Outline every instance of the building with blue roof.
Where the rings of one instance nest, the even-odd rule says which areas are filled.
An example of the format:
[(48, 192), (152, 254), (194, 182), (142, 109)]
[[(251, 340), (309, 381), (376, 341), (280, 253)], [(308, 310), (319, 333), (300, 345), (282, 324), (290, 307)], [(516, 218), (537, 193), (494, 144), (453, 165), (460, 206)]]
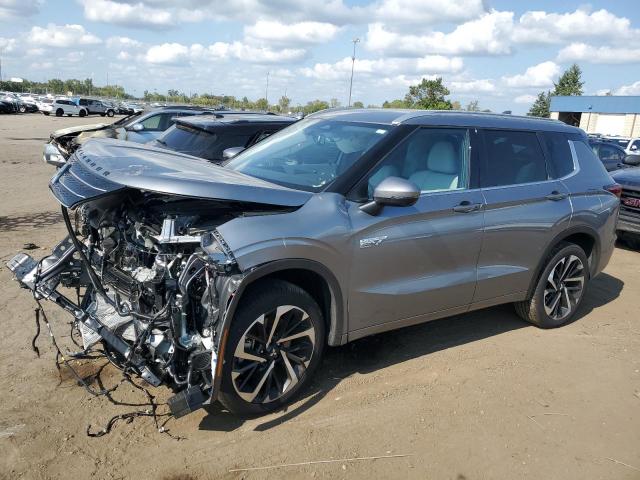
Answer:
[(571, 125), (578, 126), (588, 133), (605, 135), (609, 136), (640, 137), (640, 96), (552, 96), (550, 106), (551, 118), (557, 119)]

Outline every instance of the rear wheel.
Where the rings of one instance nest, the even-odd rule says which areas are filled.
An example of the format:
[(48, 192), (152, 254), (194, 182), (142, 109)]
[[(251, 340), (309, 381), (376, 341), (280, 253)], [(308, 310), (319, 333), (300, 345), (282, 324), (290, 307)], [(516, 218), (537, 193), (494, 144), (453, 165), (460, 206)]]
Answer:
[(292, 399), (308, 382), (320, 361), (325, 340), (324, 322), (320, 308), (309, 294), (297, 286), (280, 280), (274, 280), (254, 291), (245, 303), (241, 304), (232, 321), (225, 350), (220, 397), (221, 403), (231, 411), (238, 414), (261, 414), (278, 409)]
[(79, 115), (81, 117), (87, 116), (85, 115), (87, 114), (85, 110), (80, 110)]
[(107, 113), (106, 113), (108, 117), (113, 117), (115, 113), (113, 110), (108, 110)]
[(57, 109), (55, 114), (56, 114), (57, 117), (62, 117), (64, 113), (64, 112), (61, 108)]
[(524, 319), (542, 328), (553, 328), (561, 326), (569, 322), (574, 316), (582, 301), (585, 288), (589, 278), (588, 261), (582, 248), (576, 245), (563, 242), (552, 251), (542, 272), (532, 296), (529, 300), (515, 303), (517, 313)]

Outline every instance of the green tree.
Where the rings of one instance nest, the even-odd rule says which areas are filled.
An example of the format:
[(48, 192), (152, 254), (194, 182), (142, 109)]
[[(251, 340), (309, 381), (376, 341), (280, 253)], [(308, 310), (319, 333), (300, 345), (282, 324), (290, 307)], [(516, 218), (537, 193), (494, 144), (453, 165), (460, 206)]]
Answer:
[(550, 115), (550, 100), (551, 94), (549, 91), (543, 92), (545, 91), (539, 93), (536, 99), (527, 114), (529, 116), (548, 118)]
[(451, 102), (453, 111), (454, 110), (462, 110), (462, 107), (460, 102), (456, 100), (455, 101)]
[(255, 103), (255, 109), (262, 111), (266, 111), (269, 109), (269, 105), (267, 99), (265, 98), (259, 98)]
[(353, 104), (353, 107), (356, 108), (364, 108), (364, 106), (363, 102), (359, 101), (355, 101)]
[(555, 87), (552, 95), (574, 96), (578, 96), (582, 95), (584, 82), (581, 79), (582, 72), (579, 66), (575, 63), (565, 71), (560, 77), (557, 83), (553, 83)]
[(452, 102), (444, 98), (451, 93), (449, 89), (443, 84), (441, 76), (433, 80), (429, 80), (425, 78), (417, 85), (410, 86), (409, 92), (405, 97), (405, 102), (409, 108), (425, 109), (430, 110), (452, 110)]
[(303, 112), (306, 114), (314, 113), (314, 112), (330, 108), (330, 106), (328, 102), (317, 99), (307, 103), (303, 108)]
[(278, 100), (278, 107), (280, 112), (288, 112), (289, 110), (290, 104), (290, 100), (291, 99), (284, 95)]
[(340, 106), (340, 102), (339, 101), (337, 98), (331, 98), (330, 101), (330, 108), (336, 108)]
[(407, 108), (407, 106), (404, 100), (398, 99), (397, 99), (390, 101), (386, 101), (383, 103), (382, 108), (389, 108), (398, 109)]

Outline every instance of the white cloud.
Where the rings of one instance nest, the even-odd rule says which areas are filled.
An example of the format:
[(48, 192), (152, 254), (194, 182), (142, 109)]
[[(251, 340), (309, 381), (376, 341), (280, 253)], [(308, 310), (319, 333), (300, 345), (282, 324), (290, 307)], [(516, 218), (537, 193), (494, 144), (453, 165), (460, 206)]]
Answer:
[(581, 43), (572, 43), (560, 51), (558, 55), (557, 60), (561, 62), (572, 62), (583, 61), (598, 64), (621, 64), (640, 63), (640, 45), (634, 48), (624, 47), (614, 47), (604, 46), (598, 47)]
[(422, 56), (426, 54), (469, 55), (483, 54), (488, 55), (496, 55), (509, 54), (511, 49), (509, 41), (513, 26), (513, 12), (499, 12), (495, 10), (476, 19), (462, 24), (449, 33), (436, 31), (421, 35), (413, 34), (404, 35), (390, 30), (382, 23), (369, 24), (365, 45), (368, 49), (384, 55), (397, 56)]
[(22, 18), (38, 13), (43, 2), (43, 0), (0, 0), (0, 21), (10, 20)]
[(455, 1), (445, 0), (381, 0), (371, 6), (373, 16), (376, 20), (387, 24), (416, 25), (423, 27), (428, 24), (445, 23), (449, 22), (456, 23), (472, 19), (480, 16), (486, 11), (482, 0), (459, 0)]
[(115, 37), (110, 37), (106, 40), (106, 44), (107, 48), (112, 49), (125, 48), (123, 49), (137, 48), (142, 46), (142, 43), (139, 41), (128, 37), (122, 36), (113, 36)]
[(514, 31), (513, 41), (524, 43), (562, 43), (569, 40), (592, 38), (627, 39), (639, 35), (640, 31), (632, 29), (630, 21), (626, 18), (616, 16), (605, 9), (601, 9), (591, 13), (587, 10), (580, 9), (569, 13), (549, 13), (542, 11), (528, 11), (521, 16)]
[(114, 24), (132, 27), (152, 27), (156, 28), (172, 25), (174, 21), (170, 12), (156, 8), (151, 5), (147, 6), (144, 2), (138, 2), (134, 4), (109, 0), (80, 0), (83, 6), (85, 18), (92, 21)]
[(338, 27), (330, 23), (316, 22), (303, 22), (287, 24), (277, 21), (273, 21), (261, 20), (250, 26), (245, 26), (244, 30), (245, 36), (249, 39), (280, 45), (287, 44), (317, 44), (326, 42), (332, 39), (338, 31)]
[(531, 104), (535, 101), (537, 97), (535, 95), (525, 94), (524, 95), (520, 95), (514, 98), (514, 102), (520, 104)]
[(2, 49), (2, 52), (6, 54), (10, 54), (14, 52), (16, 48), (17, 44), (17, 43), (16, 39), (10, 38), (6, 38), (0, 37), (0, 49)]
[(503, 80), (507, 86), (516, 88), (533, 87), (547, 87), (553, 85), (554, 81), (560, 72), (560, 66), (551, 61), (547, 61), (527, 68), (524, 74), (519, 74), (512, 76), (507, 76), (503, 77)]
[(231, 43), (217, 42), (207, 47), (197, 44), (187, 46), (176, 43), (167, 43), (150, 47), (144, 56), (145, 61), (152, 64), (159, 64), (176, 65), (185, 64), (192, 60), (211, 59), (224, 60), (233, 59), (253, 63), (285, 63), (299, 61), (305, 57), (306, 51), (302, 49), (291, 49), (287, 48), (277, 50), (266, 47), (250, 45), (237, 41)]
[(43, 62), (35, 62), (30, 65), (30, 68), (34, 70), (47, 70), (53, 68), (53, 62), (47, 61)]
[[(419, 74), (426, 77), (432, 74), (458, 72), (464, 67), (461, 59), (456, 57), (452, 58), (437, 55), (433, 55), (417, 59), (408, 59), (390, 58), (373, 60), (365, 59), (356, 60), (354, 67), (355, 74), (378, 77), (399, 74)], [(300, 73), (307, 77), (322, 80), (335, 80), (344, 78), (351, 73), (352, 57), (346, 57), (336, 63), (317, 63), (312, 67), (301, 68)]]
[(454, 81), (449, 84), (452, 94), (469, 93), (487, 93), (494, 92), (496, 89), (495, 85), (492, 80), (488, 79), (476, 79), (478, 80), (462, 81)]
[(86, 31), (83, 26), (75, 24), (68, 24), (63, 26), (52, 24), (48, 24), (46, 28), (34, 26), (27, 35), (28, 42), (34, 45), (40, 46), (64, 48), (73, 47), (81, 45), (92, 45), (101, 43), (101, 40), (96, 36)]
[(637, 81), (629, 85), (622, 86), (614, 90), (613, 95), (640, 95), (640, 81)]

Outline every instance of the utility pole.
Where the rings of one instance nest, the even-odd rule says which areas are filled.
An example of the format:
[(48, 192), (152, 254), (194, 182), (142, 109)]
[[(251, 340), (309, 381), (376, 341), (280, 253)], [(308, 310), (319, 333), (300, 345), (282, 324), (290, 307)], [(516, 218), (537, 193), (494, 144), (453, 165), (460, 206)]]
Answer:
[(266, 79), (266, 83), (265, 98), (267, 101), (267, 111), (268, 109), (268, 93), (269, 81), (270, 71), (268, 71), (267, 74)]
[(0, 48), (0, 82), (2, 82), (2, 48)]
[(356, 59), (355, 54), (356, 48), (356, 44), (360, 42), (360, 38), (356, 38), (352, 40), (353, 44), (352, 66), (351, 73), (349, 92), (349, 97), (348, 104), (349, 108), (351, 106), (352, 92), (353, 79), (355, 60)]

